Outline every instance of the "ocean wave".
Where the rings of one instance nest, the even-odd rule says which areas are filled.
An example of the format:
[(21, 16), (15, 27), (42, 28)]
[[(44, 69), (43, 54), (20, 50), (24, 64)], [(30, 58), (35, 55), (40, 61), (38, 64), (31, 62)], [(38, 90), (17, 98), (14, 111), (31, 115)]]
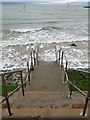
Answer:
[(49, 31), (56, 30), (60, 30), (60, 28), (56, 27), (52, 26), (54, 27), (45, 27), (39, 28), (27, 29), (10, 29), (10, 31), (15, 32), (22, 33), (35, 32), (47, 30)]
[[(32, 28), (29, 28), (25, 29), (27, 28), (19, 29), (21, 28), (15, 29), (5, 30), (3, 31), (7, 33), (6, 35), (4, 32), (3, 37), (3, 46), (5, 47), (11, 45), (11, 46), (16, 45), (25, 45), (29, 44), (42, 43), (56, 43), (65, 42), (80, 41), (85, 41), (83, 40), (87, 41), (88, 40), (88, 36), (85, 31), (83, 34), (83, 30), (80, 31), (76, 29), (79, 27), (74, 26), (76, 27), (72, 28), (73, 29), (75, 29), (71, 31), (71, 28), (70, 26), (64, 27), (64, 30), (62, 27), (58, 27), (50, 26), (52, 27), (47, 26), (49, 27)], [(82, 31), (82, 35), (81, 33)]]
[(22, 33), (32, 32), (30, 31), (36, 31), (33, 29), (9, 29), (13, 32)]
[(40, 29), (43, 30), (51, 30), (49, 31), (56, 30), (60, 30), (60, 28), (56, 27), (52, 26), (54, 27), (44, 27)]
[(74, 36), (68, 34), (68, 35), (65, 33), (57, 34), (59, 33), (55, 34), (51, 33), (51, 34), (40, 32), (42, 33), (38, 33), (36, 34), (35, 32), (33, 36), (33, 34), (25, 35), (27, 34), (18, 37), (16, 38), (11, 37), (9, 40), (4, 40), (3, 43), (3, 47), (17, 45), (25, 45), (29, 44), (44, 43), (60, 43), (66, 42), (70, 43), (68, 42), (83, 41), (88, 41), (88, 40), (87, 36), (82, 38), (83, 37), (79, 37), (75, 38)]
[[(3, 61), (4, 62), (0, 64), (0, 69), (5, 68), (3, 69), (14, 68), (26, 67), (26, 64), (29, 58), (30, 58), (30, 54), (29, 53), (32, 47), (33, 49), (37, 48), (37, 44), (32, 44), (32, 45), (28, 43), (26, 46), (25, 43), (23, 45), (11, 46), (6, 47), (2, 49), (3, 57), (2, 55)], [(67, 42), (68, 43), (57, 44), (55, 43), (57, 50), (60, 50), (58, 49), (63, 48), (65, 56), (64, 59), (64, 64), (66, 64), (66, 60), (65, 59), (69, 60), (68, 61), (68, 68), (88, 68), (88, 47), (87, 49), (88, 43), (86, 42), (76, 42), (77, 47), (73, 47), (69, 45), (71, 44)], [(54, 44), (47, 44), (43, 43), (45, 44), (40, 44), (40, 47), (39, 52), (40, 50), (39, 56), (39, 60), (48, 61), (55, 61), (56, 59), (55, 53)]]
[[(64, 59), (64, 65), (66, 65), (66, 59), (67, 57), (68, 63), (68, 68), (76, 68), (74, 69), (81, 68), (88, 68), (88, 56), (87, 51), (89, 50), (74, 49), (76, 48), (68, 47), (64, 47), (64, 49), (65, 53), (64, 53), (66, 57), (65, 56)], [(55, 50), (53, 49), (49, 49), (51, 50), (46, 50), (39, 55), (40, 59), (44, 61), (55, 61), (56, 60), (55, 57)]]

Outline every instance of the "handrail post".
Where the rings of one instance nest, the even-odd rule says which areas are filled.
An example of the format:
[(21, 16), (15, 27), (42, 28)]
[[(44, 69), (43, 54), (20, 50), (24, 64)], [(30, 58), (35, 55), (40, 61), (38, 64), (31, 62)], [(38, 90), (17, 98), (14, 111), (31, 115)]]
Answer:
[(57, 50), (55, 45), (55, 49), (56, 61), (56, 65), (57, 63)]
[(66, 75), (68, 62), (66, 60), (66, 64), (65, 71), (64, 79), (63, 83), (67, 83), (66, 79)]
[(35, 55), (35, 51), (33, 51), (34, 59), (34, 65), (36, 65), (36, 60)]
[(63, 51), (62, 49), (62, 53), (61, 62), (61, 68), (63, 68)]
[(38, 53), (36, 54), (37, 66), (39, 64), (38, 59)]
[(83, 112), (83, 116), (85, 116), (86, 111), (89, 99), (88, 98), (88, 93), (87, 95), (84, 108)]
[(72, 98), (72, 90), (70, 90), (70, 98)]
[(33, 61), (32, 50), (31, 52), (31, 70), (34, 70), (33, 65)]
[(70, 91), (70, 98), (72, 98), (72, 96), (73, 86), (71, 84)]
[(66, 60), (66, 65), (65, 70), (67, 73), (67, 69), (68, 63)]
[(38, 62), (39, 54), (38, 56), (39, 52), (39, 45), (38, 45), (36, 57), (37, 61), (37, 65), (39, 65), (39, 60)]
[(28, 73), (28, 80), (30, 86), (30, 73), (29, 66), (29, 62), (27, 61)]
[(2, 89), (4, 90), (2, 90), (4, 94), (5, 97), (7, 98), (6, 101), (7, 106), (9, 115), (11, 116), (12, 115), (10, 107), (10, 103), (9, 102), (7, 89), (6, 87), (6, 83), (4, 78), (4, 74), (2, 74), (2, 82), (3, 88)]
[(22, 75), (22, 71), (20, 71), (21, 80), (22, 90), (22, 95), (25, 96), (24, 90), (23, 79)]
[(60, 49), (59, 51), (59, 65), (60, 63)]

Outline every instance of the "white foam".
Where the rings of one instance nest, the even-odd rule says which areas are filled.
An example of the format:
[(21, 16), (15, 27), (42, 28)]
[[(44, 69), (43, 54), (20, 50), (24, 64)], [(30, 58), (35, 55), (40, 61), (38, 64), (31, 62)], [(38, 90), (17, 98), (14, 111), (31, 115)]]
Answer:
[(39, 47), (42, 48), (44, 47), (42, 43)]
[[(35, 45), (38, 43), (40, 43), (40, 48), (43, 49), (43, 44), (48, 43), (57, 43), (66, 42), (79, 41), (88, 40), (88, 36), (81, 36), (77, 35), (79, 31), (79, 29), (82, 33), (84, 29), (82, 28), (82, 30), (79, 28), (81, 28), (81, 26), (77, 26), (72, 27), (73, 30), (75, 30), (75, 34), (74, 35), (71, 31), (70, 33), (71, 27), (70, 26), (66, 26), (64, 29), (64, 31), (59, 31), (58, 28), (50, 27), (38, 28), (30, 29), (26, 28), (20, 29), (11, 29), (10, 35), (10, 36), (9, 40), (3, 40), (3, 42), (0, 46), (4, 46), (2, 47), (5, 48), (5, 52), (3, 49), (4, 56), (3, 54), (3, 65), (4, 67), (8, 67), (12, 66), (12, 67), (24, 66), (24, 65), (26, 61), (28, 56), (28, 52), (27, 51), (27, 55), (23, 55), (15, 50), (10, 48), (6, 49), (7, 46), (19, 45), (23, 47), (23, 45), (26, 46), (25, 50), (28, 51), (30, 47), (34, 49), (35, 49)], [(87, 51), (83, 50), (76, 49), (72, 47), (68, 46), (62, 46), (62, 47), (64, 50), (66, 55), (69, 62), (69, 67), (75, 67), (73, 68), (80, 67), (87, 67), (88, 65), (88, 55)], [(55, 50), (53, 49), (52, 49), (44, 51), (41, 55), (40, 53), (41, 60), (42, 59), (46, 61), (54, 61), (55, 59)], [(17, 36), (14, 39), (13, 35), (15, 31)], [(85, 30), (84, 32), (86, 32), (86, 27), (87, 26), (82, 26), (83, 27), (85, 28)], [(60, 49), (58, 45), (57, 48), (58, 51)], [(30, 44), (33, 44), (31, 47)], [(85, 44), (87, 43), (82, 42)], [(18, 33), (20, 34), (17, 34)]]
[[(67, 51), (63, 52), (65, 53), (64, 64), (65, 66), (66, 62), (66, 58), (68, 61), (68, 68), (88, 68), (88, 57), (87, 50), (81, 50), (69, 47), (62, 47)], [(49, 49), (51, 50), (47, 50), (42, 53), (39, 55), (41, 60), (48, 61), (55, 61), (56, 60), (55, 55), (55, 50), (53, 49)]]
[(26, 48), (27, 51), (30, 47), (30, 45), (27, 45)]
[(40, 59), (44, 61), (55, 61), (55, 50), (53, 49), (49, 49), (51, 50), (46, 50), (42, 53), (39, 55)]
[(35, 32), (36, 30), (40, 30), (42, 28), (36, 28), (30, 29), (28, 28), (24, 29), (26, 28), (21, 29), (19, 28), (17, 29), (10, 29), (12, 33), (13, 32), (18, 32), (22, 33), (31, 32)]
[[(13, 34), (13, 32), (19, 32), (20, 34), (19, 36), (15, 38), (11, 37), (10, 36), (9, 40), (4, 40), (3, 42), (3, 46), (14, 45), (26, 45), (31, 43), (35, 44), (36, 43), (50, 43), (57, 42), (55, 43), (66, 42), (79, 41), (88, 40), (88, 34), (87, 36), (83, 36), (83, 37), (78, 35), (78, 33), (80, 30), (79, 31), (80, 25), (78, 28), (77, 26), (73, 28), (77, 31), (76, 32), (75, 34), (71, 33), (73, 34), (68, 33), (71, 31), (69, 30), (68, 32), (68, 29), (70, 29), (69, 26), (66, 26), (66, 28), (64, 28), (64, 31), (59, 31), (58, 28), (49, 27), (48, 29), (48, 27), (44, 28), (34, 28), (30, 29), (26, 28), (25, 30), (25, 28), (21, 29), (17, 28), (19, 29), (11, 29), (11, 33)], [(82, 29), (81, 31), (83, 31)]]

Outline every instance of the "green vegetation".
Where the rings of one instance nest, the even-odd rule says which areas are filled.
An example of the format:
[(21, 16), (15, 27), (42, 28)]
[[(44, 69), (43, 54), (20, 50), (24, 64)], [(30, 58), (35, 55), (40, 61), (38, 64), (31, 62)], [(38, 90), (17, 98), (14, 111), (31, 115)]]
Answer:
[[(15, 85), (9, 85), (11, 86), (7, 86), (7, 92), (9, 93), (15, 89), (16, 88), (18, 87)], [(1, 95), (4, 96), (5, 94), (5, 90), (3, 88), (2, 91)]]
[[(75, 70), (68, 70), (67, 73), (69, 80), (79, 88), (84, 91), (87, 91), (89, 86), (90, 86), (90, 73), (83, 72)], [(69, 84), (69, 88), (73, 90), (74, 91), (76, 91), (76, 89)]]
[(0, 96), (2, 96), (2, 84), (0, 82)]
[[(17, 88), (18, 84), (16, 81), (15, 77), (13, 77), (13, 75), (12, 74), (8, 74), (7, 76), (4, 76), (4, 78), (6, 83), (6, 89), (9, 94), (11, 91), (13, 91), (14, 89)], [(4, 96), (5, 95), (5, 89), (2, 87), (4, 85), (0, 84), (0, 96)], [(14, 75), (15, 76), (15, 75)], [(14, 79), (13, 79), (14, 78)]]

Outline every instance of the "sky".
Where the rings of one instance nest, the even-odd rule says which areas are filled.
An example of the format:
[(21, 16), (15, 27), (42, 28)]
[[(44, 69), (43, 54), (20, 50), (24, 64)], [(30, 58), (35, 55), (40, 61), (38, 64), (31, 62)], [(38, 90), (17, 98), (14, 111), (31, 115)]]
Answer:
[(53, 2), (57, 3), (70, 2), (89, 2), (90, 0), (0, 0), (0, 1), (5, 2), (49, 2), (53, 3)]

